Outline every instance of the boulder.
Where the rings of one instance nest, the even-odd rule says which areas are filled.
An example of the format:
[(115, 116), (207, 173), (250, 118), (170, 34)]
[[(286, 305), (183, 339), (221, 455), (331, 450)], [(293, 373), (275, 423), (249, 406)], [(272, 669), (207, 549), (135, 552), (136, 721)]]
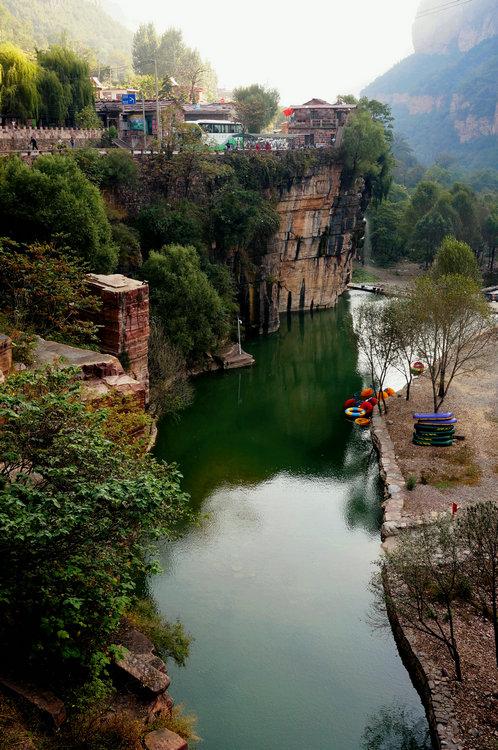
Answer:
[(64, 703), (51, 692), (21, 681), (13, 679), (9, 676), (0, 675), (0, 684), (38, 709), (43, 714), (49, 717), (57, 729), (66, 720), (66, 713)]
[(145, 747), (149, 750), (188, 750), (188, 746), (186, 741), (178, 735), (167, 729), (160, 729), (151, 732), (145, 736)]
[(152, 653), (135, 653), (127, 650), (122, 659), (116, 661), (117, 668), (126, 676), (136, 683), (140, 689), (147, 691), (155, 695), (166, 691), (170, 683), (170, 679), (166, 673), (164, 662)]

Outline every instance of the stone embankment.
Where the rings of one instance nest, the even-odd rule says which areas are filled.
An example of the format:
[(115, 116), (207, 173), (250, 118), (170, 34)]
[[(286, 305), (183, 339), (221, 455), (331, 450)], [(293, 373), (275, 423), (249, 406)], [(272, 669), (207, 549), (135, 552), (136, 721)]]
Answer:
[[(465, 750), (465, 746), (458, 734), (459, 730), (452, 706), (452, 698), (449, 686), (449, 679), (445, 671), (437, 668), (429, 660), (427, 655), (419, 646), (413, 633), (404, 629), (397, 615), (396, 609), (388, 606), (388, 617), (401, 657), (422, 700), (429, 724), (432, 742), (435, 750)], [(397, 462), (394, 445), (389, 434), (384, 418), (376, 413), (372, 420), (372, 440), (378, 456), (380, 473), (384, 487), (383, 520), (381, 529), (382, 545), (386, 551), (392, 550), (396, 544), (396, 537), (409, 527), (423, 523), (422, 519), (414, 520), (407, 517), (404, 512), (407, 489), (402, 473)], [(384, 578), (384, 586), (388, 589), (389, 583)]]

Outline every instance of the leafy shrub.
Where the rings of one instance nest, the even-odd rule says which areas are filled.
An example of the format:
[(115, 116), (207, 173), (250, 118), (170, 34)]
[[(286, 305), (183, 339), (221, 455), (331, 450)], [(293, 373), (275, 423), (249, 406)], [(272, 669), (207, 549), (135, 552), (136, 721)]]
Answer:
[(104, 437), (105, 412), (91, 412), (81, 403), (80, 386), (75, 369), (48, 369), (13, 374), (0, 388), (0, 454), (2, 461), (0, 472), (0, 636), (18, 660), (20, 655), (41, 668), (49, 663), (54, 682), (102, 672), (109, 660), (108, 644), (133, 596), (137, 581), (154, 567), (152, 540), (173, 535), (189, 516), (186, 496), (180, 491), (178, 471), (147, 456), (137, 458)]
[(112, 242), (110, 225), (106, 215), (103, 199), (98, 190), (85, 176), (71, 155), (47, 155), (39, 157), (31, 167), (16, 156), (0, 161), (0, 221), (3, 234), (21, 243), (47, 243), (62, 238), (73, 254), (86, 262), (91, 271), (106, 273), (111, 272), (116, 267), (117, 251)]
[(169, 341), (190, 361), (198, 360), (207, 352), (218, 346), (225, 340), (229, 330), (226, 310), (221, 299), (209, 281), (205, 273), (201, 270), (199, 256), (194, 248), (171, 245), (165, 247), (159, 252), (152, 252), (140, 271), (141, 276), (149, 281), (151, 303)]
[(413, 475), (409, 475), (406, 481), (406, 486), (407, 490), (411, 491), (415, 489), (417, 482), (417, 478)]
[(113, 241), (118, 249), (118, 270), (125, 275), (136, 270), (141, 266), (143, 261), (138, 233), (132, 228), (119, 222), (112, 225), (112, 235)]
[(53, 244), (41, 244), (21, 245), (5, 240), (0, 245), (0, 311), (14, 329), (25, 330), (24, 336), (18, 335), (13, 338), (25, 357), (28, 353), (30, 341), (28, 333), (33, 331), (44, 337), (48, 337), (71, 344), (95, 344), (97, 327), (85, 318), (87, 311), (97, 311), (100, 307), (100, 301), (88, 291), (83, 264), (66, 249), (61, 249)]

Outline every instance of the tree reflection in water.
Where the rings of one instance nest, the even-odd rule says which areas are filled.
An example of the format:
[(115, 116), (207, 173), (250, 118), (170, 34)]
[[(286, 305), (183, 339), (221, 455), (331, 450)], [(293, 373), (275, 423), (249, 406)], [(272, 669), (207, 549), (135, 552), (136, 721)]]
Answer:
[(416, 720), (410, 712), (401, 706), (395, 704), (381, 708), (379, 713), (372, 716), (363, 733), (362, 744), (362, 750), (431, 750), (432, 746), (426, 721), (422, 718)]

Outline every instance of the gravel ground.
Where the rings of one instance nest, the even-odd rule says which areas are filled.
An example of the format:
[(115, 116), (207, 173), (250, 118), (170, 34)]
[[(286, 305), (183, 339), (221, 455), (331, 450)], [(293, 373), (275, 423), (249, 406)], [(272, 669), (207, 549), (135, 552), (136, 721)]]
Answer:
[(481, 500), (498, 499), (498, 348), (496, 347), (486, 358), (479, 370), (471, 375), (462, 375), (455, 378), (443, 407), (443, 411), (453, 411), (458, 420), (456, 434), (464, 437), (464, 441), (456, 441), (452, 447), (440, 448), (416, 446), (412, 443), (413, 425), (412, 412), (433, 411), (431, 385), (428, 376), (414, 379), (410, 401), (406, 402), (403, 394), (388, 401), (387, 427), (395, 447), (397, 460), (404, 477), (414, 476), (417, 480), (416, 488), (407, 494), (404, 514), (413, 517), (449, 509), (454, 501), (460, 506)]

